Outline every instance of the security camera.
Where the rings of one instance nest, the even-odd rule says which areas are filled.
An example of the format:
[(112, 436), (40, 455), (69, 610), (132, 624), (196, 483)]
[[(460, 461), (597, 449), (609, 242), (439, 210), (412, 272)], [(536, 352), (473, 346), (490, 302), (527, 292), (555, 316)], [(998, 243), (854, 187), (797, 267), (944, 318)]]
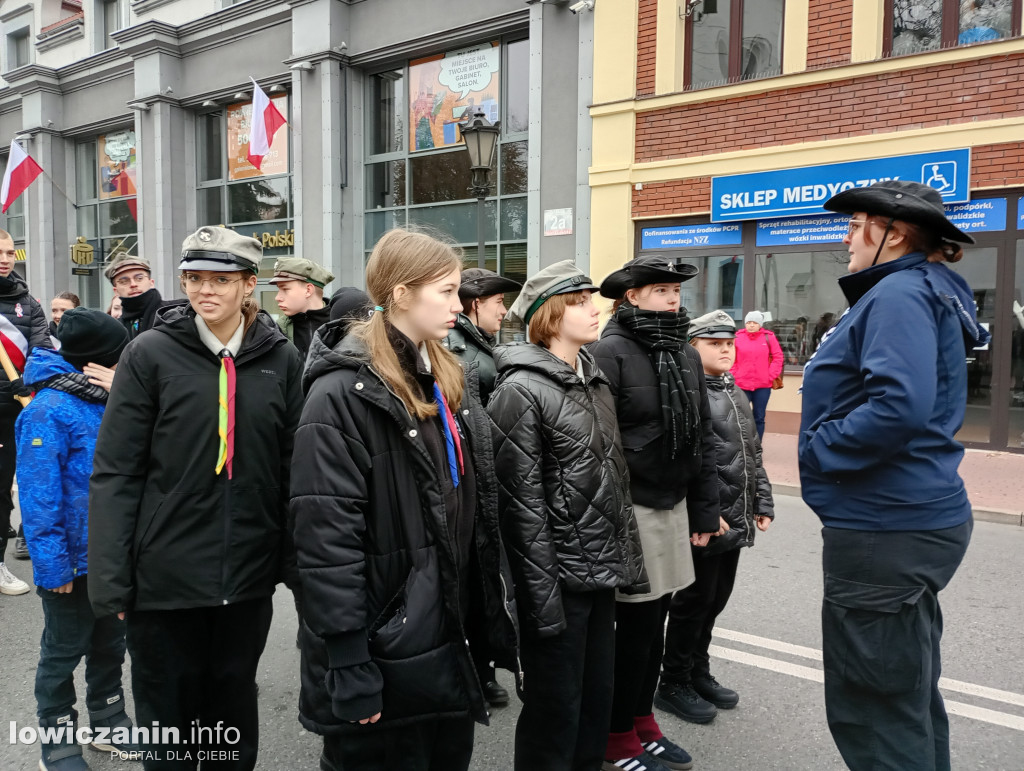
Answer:
[(578, 14), (584, 11), (593, 11), (596, 1), (597, 0), (580, 0), (574, 3), (569, 6), (569, 10), (574, 14)]

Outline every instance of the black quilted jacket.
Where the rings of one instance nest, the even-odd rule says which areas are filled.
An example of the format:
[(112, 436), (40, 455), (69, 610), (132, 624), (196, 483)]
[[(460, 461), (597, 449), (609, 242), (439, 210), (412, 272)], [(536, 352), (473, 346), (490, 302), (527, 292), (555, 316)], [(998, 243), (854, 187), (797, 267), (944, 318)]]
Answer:
[[(515, 668), (517, 636), (511, 574), (500, 543), (489, 421), (478, 402), (474, 372), (468, 371), (465, 396), (456, 416), (465, 437), (466, 463), (472, 462), (477, 492), (475, 551), (472, 570), (461, 576), (450, 541), (441, 482), (416, 420), (370, 366), (364, 344), (345, 332), (350, 322), (341, 318), (322, 327), (314, 334), (303, 382), (308, 395), (295, 439), (291, 485), (295, 541), (304, 594), (300, 707), (300, 721), (308, 729), (321, 734), (370, 731), (427, 719), (469, 714), (482, 723), (488, 716), (460, 615), (461, 592), (470, 592), (471, 613), (483, 615), (491, 653), (499, 667)], [(382, 712), (381, 720), (373, 726), (348, 722)]]
[(562, 591), (581, 592), (617, 588), (627, 593), (642, 593), (649, 589), (637, 527), (629, 494), (628, 470), (622, 450), (614, 404), (608, 383), (587, 351), (580, 351), (585, 378), (538, 344), (518, 343), (495, 348), (498, 383), (486, 409), (494, 425), (494, 451), (499, 487), (499, 510), (502, 532), (516, 582), (516, 594), (523, 631), (543, 636), (555, 635), (566, 627), (561, 598)]
[(444, 341), (444, 345), (467, 366), (474, 362), (478, 363), (481, 402), (486, 406), (495, 384), (496, 370), (493, 360), (494, 336), (484, 334), (465, 314), (459, 314), (455, 326)]
[[(45, 313), (39, 302), (32, 297), (24, 280), (14, 272), (7, 277), (0, 277), (0, 312), (24, 337), (28, 347), (28, 354), (34, 347), (52, 348), (53, 344), (50, 338)], [(5, 374), (0, 369), (0, 418), (11, 420), (20, 412), (21, 407), (14, 399), (14, 393)]]
[(754, 519), (760, 514), (774, 519), (774, 507), (771, 487), (762, 463), (762, 451), (748, 397), (735, 387), (731, 374), (720, 376), (706, 376), (713, 426), (712, 439), (718, 472), (721, 515), (732, 528), (722, 536), (713, 538), (706, 549), (706, 554), (714, 554), (753, 545), (756, 529)]

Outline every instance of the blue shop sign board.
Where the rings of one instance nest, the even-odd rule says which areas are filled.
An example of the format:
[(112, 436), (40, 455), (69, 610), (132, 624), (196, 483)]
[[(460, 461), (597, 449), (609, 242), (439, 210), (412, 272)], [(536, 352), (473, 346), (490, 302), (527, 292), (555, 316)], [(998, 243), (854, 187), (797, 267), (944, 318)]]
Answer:
[[(826, 214), (812, 217), (761, 220), (757, 221), (756, 246), (776, 246), (841, 243), (848, 230), (849, 215)], [(1004, 231), (1006, 227), (1007, 199), (1003, 198), (976, 199), (967, 203), (946, 206), (946, 214), (957, 227), (968, 233)]]
[(938, 190), (946, 204), (969, 201), (970, 149), (960, 149), (754, 173), (712, 178), (712, 222), (721, 222), (767, 218), (807, 216), (826, 213), (822, 206), (834, 194), (857, 187), (866, 187), (875, 182), (896, 179), (925, 183)]
[(641, 229), (641, 250), (728, 246), (740, 245), (742, 241), (741, 225), (696, 224), (692, 225), (647, 227)]
[(1024, 196), (1018, 200), (1017, 221), (1017, 229), (1020, 230), (1024, 229)]

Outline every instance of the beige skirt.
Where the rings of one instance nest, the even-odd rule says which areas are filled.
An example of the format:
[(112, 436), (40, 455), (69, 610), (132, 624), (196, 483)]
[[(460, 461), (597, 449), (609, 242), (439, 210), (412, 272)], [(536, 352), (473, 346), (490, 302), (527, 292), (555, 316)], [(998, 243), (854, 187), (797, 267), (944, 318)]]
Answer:
[(643, 602), (653, 600), (687, 587), (694, 582), (695, 578), (691, 551), (688, 515), (684, 499), (671, 510), (654, 509), (634, 503), (634, 511), (639, 529), (644, 556), (644, 562), (652, 590), (644, 595), (626, 595), (616, 592), (616, 600), (623, 602)]

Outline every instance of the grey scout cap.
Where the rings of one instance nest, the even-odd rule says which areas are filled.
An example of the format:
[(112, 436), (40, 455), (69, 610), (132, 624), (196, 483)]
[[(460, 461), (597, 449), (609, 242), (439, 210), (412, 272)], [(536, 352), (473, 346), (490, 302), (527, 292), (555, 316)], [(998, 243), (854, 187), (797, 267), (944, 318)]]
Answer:
[(151, 266), (149, 261), (141, 257), (131, 255), (122, 250), (117, 254), (104, 271), (104, 276), (113, 283), (117, 276), (125, 272), (137, 269), (145, 270), (147, 273), (151, 273)]
[(523, 286), (519, 296), (508, 311), (527, 324), (535, 313), (547, 300), (556, 295), (586, 290), (597, 291), (598, 287), (578, 268), (572, 260), (565, 260), (551, 265), (530, 277)]
[(729, 314), (722, 310), (718, 309), (705, 314), (691, 321), (688, 334), (690, 339), (701, 338), (726, 339), (735, 338), (735, 322)]
[(228, 272), (249, 270), (253, 273), (258, 273), (262, 256), (262, 244), (254, 238), (241, 235), (227, 228), (215, 226), (203, 226), (183, 241), (179, 270), (200, 270)]
[(284, 257), (276, 261), (274, 267), (274, 276), (268, 283), (275, 284), (290, 281), (296, 281), (312, 284), (317, 287), (322, 288), (334, 280), (334, 275), (321, 265), (305, 258), (297, 257)]

